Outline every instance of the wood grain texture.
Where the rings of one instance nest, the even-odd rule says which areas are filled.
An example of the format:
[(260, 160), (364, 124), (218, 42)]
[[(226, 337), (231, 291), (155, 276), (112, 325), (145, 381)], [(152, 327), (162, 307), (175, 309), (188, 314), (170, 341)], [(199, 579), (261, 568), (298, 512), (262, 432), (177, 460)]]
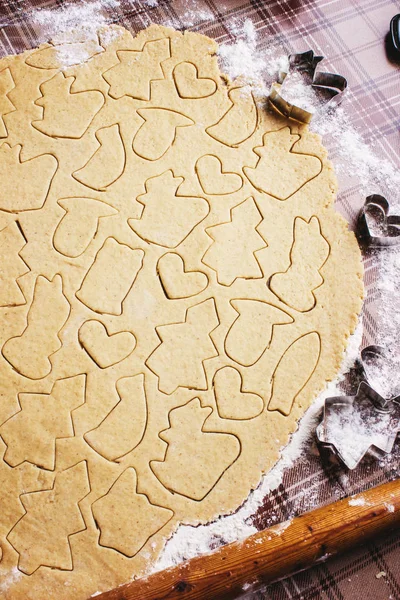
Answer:
[(388, 530), (400, 521), (400, 480), (395, 480), (367, 491), (356, 496), (339, 501), (253, 535), (241, 542), (231, 543), (210, 554), (192, 559), (178, 566), (151, 575), (97, 596), (98, 600), (225, 600), (237, 598), (248, 585), (258, 587), (307, 568), (318, 562), (361, 543)]

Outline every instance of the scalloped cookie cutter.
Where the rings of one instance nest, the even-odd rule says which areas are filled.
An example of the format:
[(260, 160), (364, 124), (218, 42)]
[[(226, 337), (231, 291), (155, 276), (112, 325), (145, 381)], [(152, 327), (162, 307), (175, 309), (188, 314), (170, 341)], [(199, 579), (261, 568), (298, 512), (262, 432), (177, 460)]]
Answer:
[[(388, 455), (392, 450), (395, 440), (400, 429), (400, 397), (393, 394), (384, 397), (373, 388), (367, 380), (374, 378), (368, 365), (376, 359), (383, 359), (386, 354), (385, 348), (373, 345), (362, 349), (359, 361), (365, 380), (361, 382), (355, 396), (343, 396), (326, 398), (324, 405), (323, 417), (316, 429), (316, 436), (321, 445), (332, 452), (350, 469), (355, 469), (367, 452), (373, 448)], [(354, 440), (347, 439), (341, 424), (347, 421), (354, 432)], [(359, 418), (365, 423), (366, 429), (365, 439), (363, 441), (359, 434)]]
[[(378, 194), (374, 194), (367, 197), (358, 217), (356, 232), (359, 242), (373, 248), (392, 246), (400, 244), (400, 216), (396, 215), (389, 215), (390, 209), (390, 205), (386, 198)], [(373, 222), (375, 223), (375, 229), (374, 231)]]
[(289, 68), (285, 71), (280, 71), (277, 82), (272, 83), (269, 98), (269, 102), (279, 113), (288, 118), (304, 123), (309, 123), (313, 117), (312, 113), (287, 101), (281, 94), (282, 85), (290, 70), (307, 71), (312, 77), (311, 85), (315, 88), (323, 89), (332, 92), (332, 96), (324, 105), (338, 104), (340, 102), (348, 84), (346, 78), (339, 74), (322, 71), (317, 71), (317, 66), (324, 58), (323, 56), (315, 55), (313, 50), (309, 50), (304, 52), (289, 55)]

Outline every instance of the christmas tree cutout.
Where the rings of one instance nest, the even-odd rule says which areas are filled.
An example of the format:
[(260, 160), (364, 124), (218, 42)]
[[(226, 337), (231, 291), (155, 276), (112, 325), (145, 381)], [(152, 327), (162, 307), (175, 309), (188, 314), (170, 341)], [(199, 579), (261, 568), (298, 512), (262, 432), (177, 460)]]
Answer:
[(14, 467), (26, 461), (48, 470), (54, 470), (55, 464), (56, 439), (74, 437), (74, 431), (72, 417), (72, 411), (82, 405), (85, 400), (85, 391), (86, 375), (80, 375), (56, 381), (50, 394), (24, 393), (19, 394), (20, 411), (5, 422), (0, 428), (1, 435), (8, 448), (3, 459), (11, 466)]
[(151, 92), (151, 81), (164, 79), (161, 63), (170, 57), (170, 41), (167, 37), (162, 39), (149, 41), (145, 43), (141, 51), (131, 50), (123, 50), (117, 51), (117, 56), (119, 60), (118, 64), (112, 67), (103, 74), (104, 79), (110, 86), (109, 95), (113, 98), (118, 99), (124, 96), (129, 96), (136, 99), (143, 100), (150, 100)]
[(206, 232), (214, 241), (203, 257), (202, 262), (216, 271), (218, 282), (223, 285), (230, 286), (238, 278), (261, 278), (263, 274), (255, 254), (258, 251), (267, 247), (266, 242), (258, 232), (256, 227), (262, 222), (262, 217), (253, 199), (249, 198), (231, 210), (231, 221), (207, 228)]
[(266, 193), (280, 200), (286, 200), (295, 193), (308, 182), (315, 178), (322, 170), (322, 164), (320, 159), (314, 156), (292, 150), (300, 139), (298, 134), (292, 135), (289, 126), (282, 129), (266, 133), (263, 137), (263, 146), (254, 148), (254, 152), (260, 157), (255, 167), (244, 167), (243, 171), (253, 186), (258, 190)]
[(7, 449), (0, 436), (0, 476), (1, 486), (0, 490), (1, 506), (0, 535), (3, 540), (16, 523), (24, 516), (25, 512), (23, 506), (20, 501), (21, 487), (21, 481), (23, 484), (25, 493), (38, 491), (44, 489), (48, 489), (51, 485), (55, 474), (48, 471), (44, 471), (27, 462), (17, 467), (11, 468), (2, 458)]
[(26, 241), (15, 221), (13, 221), (4, 229), (0, 231), (0, 255), (2, 258), (0, 265), (0, 306), (4, 307), (9, 306), (17, 306), (26, 304), (26, 300), (19, 284), (18, 279), (30, 271), (30, 270), (19, 254), (22, 249), (26, 244)]
[(0, 72), (0, 138), (4, 138), (7, 137), (8, 133), (6, 125), (4, 121), (4, 116), (16, 110), (13, 104), (9, 99), (8, 94), (15, 88), (15, 84), (10, 70), (11, 69), (7, 68)]
[(24, 494), (20, 498), (26, 514), (22, 517), (10, 532), (7, 538), (19, 555), (18, 569), (29, 576), (41, 566), (72, 571), (73, 565), (69, 536), (87, 529), (78, 504), (90, 491), (86, 460), (68, 469), (60, 472), (56, 475), (53, 489)]
[(205, 422), (213, 410), (209, 407), (202, 408), (199, 398), (194, 398), (186, 405), (173, 409), (169, 416), (169, 428), (161, 432), (160, 436), (168, 445), (163, 462), (153, 460), (150, 464), (152, 470), (164, 487), (173, 492), (197, 501), (202, 501), (217, 484), (227, 469), (229, 469), (239, 456), (241, 448), (238, 438), (232, 434), (208, 431), (204, 430)]

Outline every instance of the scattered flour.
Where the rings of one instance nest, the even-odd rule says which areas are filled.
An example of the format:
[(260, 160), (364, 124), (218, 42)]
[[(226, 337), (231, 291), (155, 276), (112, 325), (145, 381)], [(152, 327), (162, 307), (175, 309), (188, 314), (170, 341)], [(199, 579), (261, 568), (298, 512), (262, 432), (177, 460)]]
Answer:
[(383, 571), (378, 572), (375, 576), (378, 580), (379, 579), (383, 577), (386, 577), (387, 573)]
[(84, 63), (99, 53), (104, 52), (104, 48), (121, 34), (121, 30), (115, 27), (100, 32), (100, 41), (98, 31), (110, 22), (110, 16), (107, 11), (119, 6), (119, 0), (94, 0), (89, 2), (81, 3), (67, 2), (58, 8), (33, 10), (29, 15), (30, 21), (37, 34), (38, 42), (51, 41), (55, 46), (57, 58), (62, 70), (67, 69), (72, 66)]
[(365, 196), (374, 193), (379, 193), (385, 196), (397, 195), (400, 184), (400, 172), (390, 161), (383, 158), (376, 143), (364, 139), (360, 132), (352, 124), (346, 103), (338, 107), (322, 109), (318, 112), (311, 123), (311, 128), (322, 136), (325, 144), (330, 152), (330, 157), (335, 166), (338, 176), (345, 175), (353, 180), (360, 190), (360, 194)]
[(281, 94), (284, 99), (292, 104), (304, 109), (313, 114), (316, 113), (321, 106), (321, 97), (311, 85), (306, 85), (304, 75), (299, 72), (295, 72), (286, 76), (281, 89)]
[(257, 33), (253, 23), (250, 19), (246, 19), (242, 24), (235, 21), (231, 24), (230, 31), (236, 39), (235, 43), (231, 44), (224, 44), (220, 45), (218, 54), (220, 58), (222, 70), (232, 79), (240, 77), (253, 85), (257, 94), (269, 94), (270, 85), (279, 72), (287, 70), (288, 66), (288, 59), (286, 54), (282, 52), (282, 47), (272, 38), (267, 48), (258, 49)]
[[(214, 13), (209, 9), (203, 6), (200, 8), (197, 0), (186, 0), (181, 4), (181, 8), (178, 15), (163, 22), (163, 25), (176, 28), (177, 29), (186, 29), (202, 22), (209, 21), (213, 22), (215, 18)], [(155, 6), (154, 1), (156, 0), (147, 0), (151, 2), (151, 6)]]
[[(377, 310), (375, 316), (378, 331), (376, 342), (387, 349), (387, 359), (375, 369), (373, 375), (379, 389), (381, 389), (387, 397), (400, 396), (400, 346), (398, 341), (400, 337), (400, 311), (396, 310), (400, 295), (400, 246), (395, 246), (391, 248), (384, 248), (376, 252), (374, 261), (378, 269), (378, 276), (376, 284), (378, 295)], [(400, 208), (400, 194), (397, 199), (399, 203), (391, 202), (393, 212), (399, 214)]]
[(94, 32), (102, 26), (107, 24), (109, 20), (107, 13), (107, 9), (115, 8), (119, 6), (119, 0), (95, 0), (80, 3), (66, 2), (60, 8), (52, 9), (37, 9), (31, 12), (30, 17), (30, 21), (44, 39), (55, 38), (59, 35), (75, 29), (84, 28), (85, 32), (89, 33)]
[(355, 498), (351, 497), (349, 498), (348, 503), (351, 506), (367, 506), (367, 503), (364, 497), (362, 496), (360, 496)]
[(10, 571), (7, 577), (2, 577), (2, 579), (0, 582), (0, 592), (7, 592), (7, 590), (21, 579), (23, 575), (21, 571), (16, 567), (13, 567)]
[(63, 71), (64, 70), (74, 65), (82, 64), (86, 62), (95, 55), (104, 51), (104, 49), (96, 44), (93, 53), (88, 49), (85, 43), (77, 43), (73, 44), (66, 44), (58, 46), (55, 46), (56, 50), (57, 59)]
[(269, 531), (273, 534), (279, 536), (289, 527), (291, 523), (291, 519), (285, 521), (271, 527)]

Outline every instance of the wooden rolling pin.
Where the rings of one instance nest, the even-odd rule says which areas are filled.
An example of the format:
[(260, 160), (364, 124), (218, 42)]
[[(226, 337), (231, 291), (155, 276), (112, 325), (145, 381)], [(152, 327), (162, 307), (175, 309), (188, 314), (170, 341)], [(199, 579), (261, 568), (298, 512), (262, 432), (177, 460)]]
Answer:
[(242, 541), (229, 544), (212, 553), (189, 560), (177, 566), (134, 581), (109, 592), (98, 595), (95, 600), (225, 600), (237, 598), (250, 586), (255, 589), (309, 567), (318, 562), (377, 536), (395, 526), (400, 520), (400, 480), (396, 480), (371, 489), (356, 496), (342, 500), (310, 512), (279, 525), (255, 534)]

